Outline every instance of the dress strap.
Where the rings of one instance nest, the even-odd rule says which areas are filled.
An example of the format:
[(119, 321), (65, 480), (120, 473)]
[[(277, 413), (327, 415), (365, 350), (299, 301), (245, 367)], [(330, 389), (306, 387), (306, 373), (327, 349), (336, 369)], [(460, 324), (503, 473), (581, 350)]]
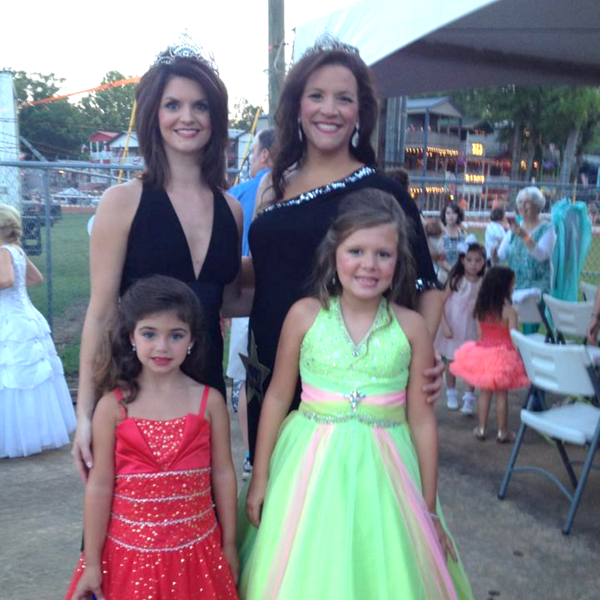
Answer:
[(199, 416), (204, 419), (204, 416), (206, 408), (208, 396), (210, 391), (210, 387), (207, 385), (205, 385), (200, 407)]
[(123, 418), (127, 418), (127, 416), (128, 416), (126, 407), (123, 402), (124, 399), (120, 389), (116, 388), (118, 389), (113, 390), (113, 392), (119, 405)]

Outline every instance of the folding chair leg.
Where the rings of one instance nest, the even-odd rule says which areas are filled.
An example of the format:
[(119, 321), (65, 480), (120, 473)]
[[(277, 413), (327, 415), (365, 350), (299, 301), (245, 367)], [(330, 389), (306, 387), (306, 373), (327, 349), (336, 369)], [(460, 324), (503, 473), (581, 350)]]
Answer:
[(575, 517), (587, 479), (590, 469), (591, 469), (598, 445), (600, 437), (600, 424), (599, 424), (594, 435), (579, 478), (579, 482), (574, 494), (565, 524), (562, 531), (564, 535), (568, 535)]
[(568, 474), (572, 485), (575, 490), (578, 484), (577, 478), (574, 472), (571, 464), (563, 444), (562, 441), (554, 439), (556, 444), (560, 455)]
[(517, 458), (524, 436), (526, 428), (526, 424), (522, 423), (521, 424), (509, 461), (500, 489), (498, 493), (498, 497), (501, 501), (504, 499), (506, 492)]

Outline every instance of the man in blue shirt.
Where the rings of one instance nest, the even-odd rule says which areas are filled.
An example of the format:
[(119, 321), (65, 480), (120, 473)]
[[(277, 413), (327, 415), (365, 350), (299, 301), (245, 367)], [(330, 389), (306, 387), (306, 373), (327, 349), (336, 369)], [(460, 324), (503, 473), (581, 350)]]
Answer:
[[(244, 224), (242, 242), (242, 256), (249, 256), (248, 232), (252, 221), (258, 188), (263, 177), (268, 173), (272, 166), (271, 151), (275, 138), (275, 132), (272, 127), (261, 131), (254, 137), (249, 167), (250, 179), (231, 188), (228, 192), (239, 200), (244, 214)], [(243, 479), (247, 478), (252, 470), (249, 458), (245, 383), (246, 375), (245, 367), (240, 359), (239, 354), (247, 355), (249, 318), (233, 318), (231, 323), (229, 354), (227, 376), (233, 380), (232, 395), (232, 405), (238, 413), (246, 452), (243, 468)]]

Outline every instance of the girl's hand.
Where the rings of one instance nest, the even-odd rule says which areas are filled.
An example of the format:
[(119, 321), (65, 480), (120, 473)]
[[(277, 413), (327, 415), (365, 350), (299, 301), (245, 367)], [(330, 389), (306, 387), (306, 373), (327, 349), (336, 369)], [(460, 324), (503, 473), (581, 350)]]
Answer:
[(268, 481), (259, 477), (253, 475), (246, 499), (246, 510), (248, 518), (253, 525), (258, 528), (260, 524), (261, 513), (265, 498), (267, 485)]
[(234, 543), (230, 544), (223, 545), (223, 552), (226, 558), (233, 575), (234, 581), (237, 587), (239, 576), (239, 560), (237, 551)]
[(434, 404), (439, 398), (441, 394), (445, 366), (439, 351), (434, 350), (435, 366), (425, 370), (423, 374), (430, 381), (423, 387), (423, 391), (427, 394), (426, 400), (427, 404)]
[(436, 519), (433, 519), (433, 523), (437, 533), (439, 542), (443, 553), (447, 559), (448, 554), (451, 556), (454, 562), (458, 561), (456, 551), (450, 539), (446, 533), (440, 520)]
[(95, 567), (86, 566), (83, 573), (77, 585), (71, 600), (91, 600), (94, 595), (97, 600), (104, 600), (105, 597), (102, 590), (102, 575), (100, 566)]
[(453, 338), (453, 332), (451, 328), (447, 322), (446, 323), (444, 318), (442, 321), (442, 335), (447, 338)]

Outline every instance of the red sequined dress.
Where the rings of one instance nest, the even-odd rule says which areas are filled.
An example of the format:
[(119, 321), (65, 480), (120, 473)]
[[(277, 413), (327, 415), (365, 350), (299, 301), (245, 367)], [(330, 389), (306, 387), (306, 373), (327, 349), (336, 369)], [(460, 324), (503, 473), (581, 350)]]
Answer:
[[(111, 515), (102, 559), (103, 579), (102, 587), (106, 600), (177, 600), (238, 599), (236, 587), (221, 546), (221, 534), (213, 507), (210, 467), (210, 424), (204, 417), (209, 387), (206, 386), (199, 414), (189, 414), (185, 417), (164, 421), (153, 421), (127, 417), (123, 403), (124, 419), (117, 425), (115, 452), (115, 483)], [(70, 600), (84, 568), (84, 558), (82, 554), (65, 599)], [(118, 390), (115, 394), (120, 403)]]
[(454, 354), (454, 360), (450, 365), (450, 371), (455, 375), (465, 380), (471, 385), (482, 389), (501, 390), (508, 390), (517, 389), (528, 386), (529, 382), (522, 362), (517, 350), (513, 346), (508, 325), (497, 322), (480, 322), (481, 338), (478, 342), (469, 341), (463, 344)]

